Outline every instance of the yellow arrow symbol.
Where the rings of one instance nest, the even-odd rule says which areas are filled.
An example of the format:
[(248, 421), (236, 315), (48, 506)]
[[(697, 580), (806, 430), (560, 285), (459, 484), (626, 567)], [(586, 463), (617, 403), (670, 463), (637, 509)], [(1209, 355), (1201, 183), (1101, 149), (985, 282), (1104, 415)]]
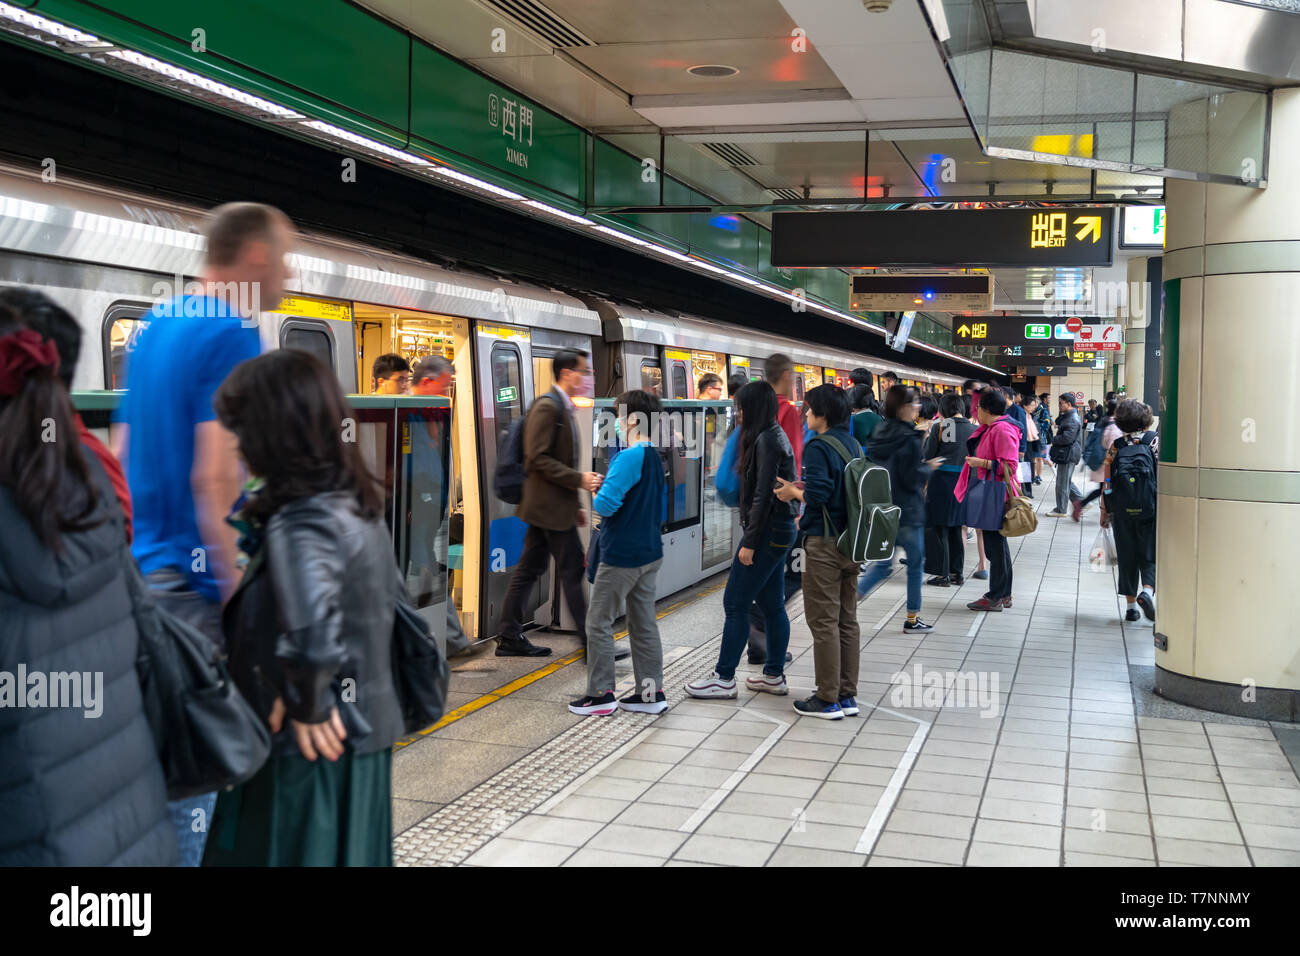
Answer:
[(964, 336), (969, 335), (970, 331), (969, 327), (964, 324), (958, 328), (958, 334)]
[(1076, 233), (1076, 239), (1081, 240), (1085, 238), (1090, 231), (1093, 235), (1092, 242), (1095, 243), (1099, 240), (1101, 233), (1101, 216), (1081, 217), (1074, 219), (1074, 225), (1083, 224), (1082, 228)]

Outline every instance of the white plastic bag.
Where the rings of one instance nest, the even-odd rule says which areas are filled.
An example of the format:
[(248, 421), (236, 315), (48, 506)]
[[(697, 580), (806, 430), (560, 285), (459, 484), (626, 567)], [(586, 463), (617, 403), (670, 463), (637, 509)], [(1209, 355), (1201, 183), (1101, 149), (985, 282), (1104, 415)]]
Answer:
[(1089, 558), (1091, 571), (1100, 573), (1117, 564), (1117, 555), (1112, 529), (1108, 527), (1102, 527), (1099, 531), (1091, 547)]

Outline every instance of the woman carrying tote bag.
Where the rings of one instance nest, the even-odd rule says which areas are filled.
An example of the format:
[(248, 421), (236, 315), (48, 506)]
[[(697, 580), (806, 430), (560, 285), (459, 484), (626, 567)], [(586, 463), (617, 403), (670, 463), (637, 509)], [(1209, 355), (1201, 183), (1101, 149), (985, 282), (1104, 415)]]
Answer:
[(977, 411), (979, 425), (967, 442), (970, 451), (955, 489), (955, 497), (963, 504), (964, 525), (978, 529), (990, 564), (989, 591), (978, 600), (968, 603), (968, 608), (979, 611), (997, 611), (1011, 606), (1012, 570), (1008, 539), (1001, 533), (1005, 515), (1008, 489), (1008, 477), (1015, 482), (1021, 432), (1019, 426), (1006, 416), (1007, 400), (998, 390), (990, 389), (981, 394)]

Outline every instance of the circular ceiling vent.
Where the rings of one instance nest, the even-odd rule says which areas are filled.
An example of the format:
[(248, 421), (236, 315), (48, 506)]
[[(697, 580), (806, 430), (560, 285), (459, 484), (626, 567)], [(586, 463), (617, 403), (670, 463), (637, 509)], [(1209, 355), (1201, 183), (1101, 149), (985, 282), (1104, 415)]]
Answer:
[(713, 78), (734, 76), (739, 72), (738, 68), (726, 65), (697, 65), (687, 69), (687, 72), (693, 75), (701, 77), (713, 77)]

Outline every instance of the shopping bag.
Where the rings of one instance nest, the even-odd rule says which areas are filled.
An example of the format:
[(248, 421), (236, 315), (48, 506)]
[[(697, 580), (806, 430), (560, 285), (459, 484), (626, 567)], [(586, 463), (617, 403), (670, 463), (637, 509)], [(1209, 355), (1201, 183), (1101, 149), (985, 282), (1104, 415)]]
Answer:
[(971, 469), (965, 494), (962, 504), (962, 524), (966, 527), (990, 531), (1000, 531), (1003, 523), (1006, 499), (1007, 487), (1004, 482), (991, 477), (980, 477), (977, 469)]
[(1117, 554), (1112, 530), (1108, 527), (1104, 527), (1099, 530), (1090, 550), (1089, 559), (1090, 570), (1099, 573), (1104, 572), (1117, 563)]
[(1031, 483), (1033, 479), (1033, 466), (1031, 461), (1022, 461), (1018, 463), (1017, 476), (1017, 480), (1022, 484)]

